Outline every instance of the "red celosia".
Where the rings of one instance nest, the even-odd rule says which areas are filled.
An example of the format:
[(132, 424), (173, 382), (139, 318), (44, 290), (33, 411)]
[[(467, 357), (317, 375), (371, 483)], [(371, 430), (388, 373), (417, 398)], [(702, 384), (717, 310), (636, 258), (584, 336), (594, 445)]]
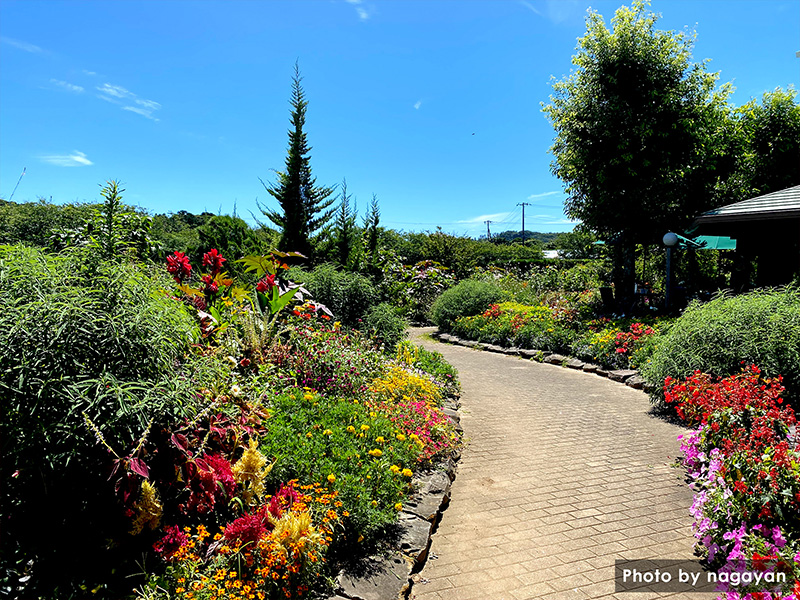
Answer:
[(188, 536), (176, 525), (165, 528), (165, 534), (160, 540), (153, 544), (154, 550), (166, 560), (170, 560), (177, 551), (188, 542)]
[(276, 286), (275, 279), (275, 275), (266, 275), (265, 277), (258, 281), (256, 288), (257, 291), (261, 293), (265, 293), (272, 288)]

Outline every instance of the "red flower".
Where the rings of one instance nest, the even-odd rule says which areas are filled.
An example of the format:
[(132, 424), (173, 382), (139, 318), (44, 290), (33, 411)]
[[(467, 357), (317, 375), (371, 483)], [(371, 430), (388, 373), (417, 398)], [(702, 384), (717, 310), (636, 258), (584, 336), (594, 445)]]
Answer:
[(205, 285), (204, 293), (209, 294), (214, 294), (218, 292), (218, 285), (213, 276), (211, 275), (204, 275), (201, 279)]
[(191, 273), (191, 265), (187, 256), (179, 251), (174, 253), (166, 258), (168, 272), (173, 276), (176, 282), (180, 284), (185, 279), (189, 277)]
[(188, 537), (176, 524), (165, 529), (165, 534), (160, 540), (153, 544), (154, 550), (166, 560), (170, 560), (173, 555), (183, 546), (188, 542)]
[(265, 293), (272, 288), (276, 286), (275, 279), (275, 275), (268, 275), (263, 278), (257, 283), (256, 290), (261, 293)]
[(212, 275), (217, 275), (222, 270), (222, 266), (226, 259), (219, 255), (217, 249), (212, 249), (203, 255), (203, 266), (209, 267)]

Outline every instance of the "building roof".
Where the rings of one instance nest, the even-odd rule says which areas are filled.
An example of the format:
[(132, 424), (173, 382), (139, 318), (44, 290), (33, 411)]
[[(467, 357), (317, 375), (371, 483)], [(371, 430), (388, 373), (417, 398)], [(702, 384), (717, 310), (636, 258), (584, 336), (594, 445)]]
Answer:
[(800, 185), (742, 201), (705, 212), (696, 219), (696, 224), (742, 221), (752, 221), (774, 219), (787, 219), (800, 218)]

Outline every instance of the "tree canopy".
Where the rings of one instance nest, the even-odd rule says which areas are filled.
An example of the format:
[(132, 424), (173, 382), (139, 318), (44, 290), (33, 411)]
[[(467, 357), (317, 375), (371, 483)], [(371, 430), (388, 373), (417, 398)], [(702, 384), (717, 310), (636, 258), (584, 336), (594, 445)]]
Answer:
[(572, 74), (553, 84), (554, 92), (544, 110), (555, 129), (552, 172), (564, 182), (566, 194), (565, 213), (602, 238), (616, 242), (617, 290), (624, 296), (633, 292), (633, 245), (658, 240), (666, 231), (687, 225), (695, 215), (713, 205), (713, 190), (725, 149), (717, 134), (726, 128), (728, 86), (716, 90), (717, 75), (707, 72), (704, 64), (691, 62), (694, 37), (684, 32), (656, 30), (658, 15), (649, 11), (647, 2), (637, 1), (630, 7), (619, 7), (608, 28), (601, 15), (593, 11), (587, 18), (587, 34), (579, 40)]

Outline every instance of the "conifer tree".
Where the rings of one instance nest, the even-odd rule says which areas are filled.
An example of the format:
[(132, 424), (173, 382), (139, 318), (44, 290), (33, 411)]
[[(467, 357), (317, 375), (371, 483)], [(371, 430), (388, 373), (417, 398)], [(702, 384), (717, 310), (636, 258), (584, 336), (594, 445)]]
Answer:
[(304, 129), (306, 110), (308, 105), (301, 83), (299, 67), (296, 62), (292, 83), (291, 108), (291, 120), (292, 128), (288, 131), (289, 143), (284, 172), (277, 172), (277, 182), (272, 185), (263, 184), (269, 194), (277, 200), (280, 206), (280, 210), (269, 209), (259, 204), (259, 209), (271, 221), (280, 228), (282, 232), (278, 248), (283, 251), (297, 251), (307, 256), (311, 254), (314, 235), (325, 227), (331, 219), (335, 210), (330, 208), (335, 200), (332, 187), (317, 186), (315, 178), (311, 174), (309, 147)]
[(341, 199), (339, 207), (337, 211), (335, 223), (336, 241), (336, 252), (337, 260), (342, 266), (346, 267), (349, 265), (356, 237), (356, 217), (357, 211), (355, 206), (351, 206), (351, 201), (352, 197), (347, 193), (347, 187), (346, 180), (343, 180), (341, 190)]
[(364, 249), (366, 256), (367, 262), (371, 263), (375, 261), (378, 243), (378, 228), (380, 220), (380, 213), (377, 196), (373, 194), (368, 210), (364, 217), (363, 227), (364, 233)]

